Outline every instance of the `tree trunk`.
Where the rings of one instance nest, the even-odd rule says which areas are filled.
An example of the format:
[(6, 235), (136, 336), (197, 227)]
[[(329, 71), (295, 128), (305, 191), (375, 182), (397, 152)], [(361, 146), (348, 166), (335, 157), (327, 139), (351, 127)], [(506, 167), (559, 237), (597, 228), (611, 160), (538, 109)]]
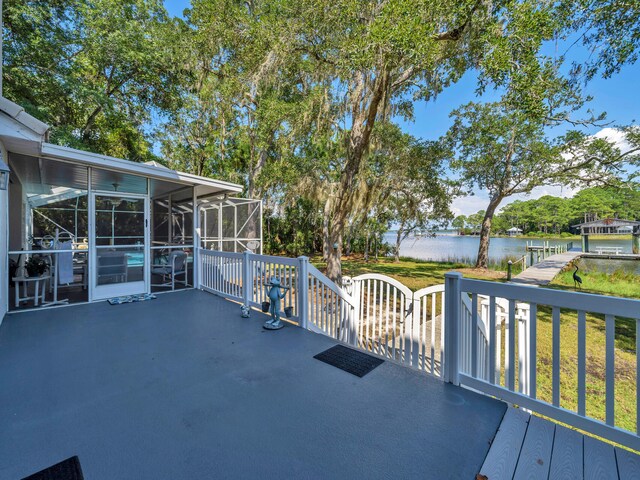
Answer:
[[(341, 242), (343, 233), (349, 217), (354, 209), (353, 200), (357, 178), (361, 170), (365, 155), (369, 147), (371, 134), (383, 100), (389, 84), (389, 73), (386, 68), (382, 68), (368, 94), (362, 94), (364, 87), (365, 80), (363, 76), (358, 77), (358, 86), (353, 89), (351, 102), (353, 118), (347, 146), (346, 159), (345, 163), (331, 208), (330, 237), (329, 256), (327, 264), (327, 273), (329, 278), (337, 283), (341, 280), (340, 259), (342, 248)], [(340, 248), (334, 249), (332, 245), (337, 241)], [(364, 105), (369, 105), (365, 108), (360, 108)]]
[(403, 232), (401, 228), (399, 228), (396, 237), (396, 241), (394, 251), (394, 261), (395, 263), (399, 263), (400, 259), (400, 249), (402, 238), (402, 234)]
[(490, 236), (492, 219), (498, 206), (500, 205), (502, 198), (498, 196), (492, 198), (486, 211), (482, 224), (480, 234), (480, 241), (477, 259), (475, 267), (481, 269), (486, 269), (488, 268)]
[[(327, 276), (339, 285), (341, 285), (342, 279), (341, 265), (342, 245), (342, 232), (339, 230), (331, 230), (329, 238), (329, 249), (327, 257)], [(337, 244), (337, 248), (333, 247)]]
[(323, 212), (323, 223), (322, 228), (323, 236), (322, 234), (323, 242), (323, 261), (328, 262), (330, 248), (329, 233), (329, 226), (331, 211), (330, 197), (326, 200)]
[(367, 231), (365, 239), (364, 250), (364, 260), (367, 261), (369, 260), (369, 232)]
[[(254, 168), (250, 168), (249, 172), (247, 190), (247, 198), (252, 199), (256, 199), (262, 196), (257, 187), (256, 182), (257, 179), (264, 167), (268, 157), (266, 156), (268, 155), (266, 150), (262, 150), (259, 154), (258, 160)], [(246, 223), (244, 237), (257, 240), (261, 238), (262, 232), (258, 232), (260, 223), (259, 215), (259, 211), (254, 211), (252, 215), (248, 218)]]
[(268, 154), (267, 150), (261, 150), (256, 161), (252, 161), (252, 167), (249, 168), (248, 180), (247, 197), (251, 199), (255, 198), (259, 193), (257, 189), (256, 181), (263, 169), (266, 163)]
[(82, 130), (81, 135), (84, 142), (89, 140), (91, 128), (92, 128), (98, 115), (102, 110), (102, 106), (98, 106), (89, 116)]

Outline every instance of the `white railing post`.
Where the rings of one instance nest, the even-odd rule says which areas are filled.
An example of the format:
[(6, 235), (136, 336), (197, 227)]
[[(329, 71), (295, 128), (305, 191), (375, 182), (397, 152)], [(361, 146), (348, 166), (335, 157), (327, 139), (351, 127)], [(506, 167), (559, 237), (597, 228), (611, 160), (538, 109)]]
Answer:
[(308, 296), (309, 290), (309, 275), (308, 270), (309, 258), (305, 256), (298, 257), (299, 265), (298, 264), (297, 286), (297, 312), (299, 320), (299, 326), (304, 329), (308, 329), (308, 316), (309, 300)]
[(351, 335), (350, 342), (353, 346), (358, 347), (360, 346), (360, 308), (361, 290), (362, 280), (358, 279), (353, 279), (351, 293), (353, 301), (353, 312), (350, 319), (350, 325)]
[(243, 253), (242, 262), (242, 292), (243, 304), (247, 307), (251, 305), (252, 296), (253, 290), (253, 280), (251, 272), (251, 253), (248, 249)]
[(445, 328), (444, 333), (445, 337), (444, 372), (444, 380), (455, 385), (460, 385), (459, 374), (459, 334), (460, 316), (461, 286), (462, 274), (455, 272), (449, 272), (445, 274), (445, 300), (446, 304), (445, 315)]
[(194, 282), (196, 283), (195, 287), (198, 289), (202, 289), (202, 282), (204, 266), (204, 255), (202, 255), (202, 247), (197, 247), (193, 250), (198, 252), (194, 259), (194, 264), (197, 260), (198, 264), (198, 268), (196, 269)]
[(414, 296), (411, 299), (407, 298), (407, 303), (412, 302), (412, 311), (409, 317), (412, 330), (411, 332), (412, 342), (411, 346), (412, 350), (411, 353), (411, 365), (416, 368), (419, 368), (420, 362), (419, 355), (420, 357), (420, 347), (421, 343), (420, 338), (420, 300)]
[(531, 362), (530, 339), (529, 335), (530, 331), (530, 316), (525, 304), (516, 304), (518, 331), (519, 373), (519, 387), (518, 391), (526, 395), (530, 395), (531, 371)]

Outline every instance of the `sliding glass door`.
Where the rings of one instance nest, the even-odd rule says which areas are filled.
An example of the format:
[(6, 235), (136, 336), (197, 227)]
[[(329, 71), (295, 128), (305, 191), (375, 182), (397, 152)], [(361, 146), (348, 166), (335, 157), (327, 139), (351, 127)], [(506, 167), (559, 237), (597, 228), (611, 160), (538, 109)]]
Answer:
[(91, 298), (97, 300), (126, 295), (149, 292), (149, 264), (148, 202), (146, 196), (129, 194), (93, 193), (91, 197), (93, 215), (90, 230), (90, 243), (93, 247), (92, 252), (93, 257), (91, 277), (92, 281)]

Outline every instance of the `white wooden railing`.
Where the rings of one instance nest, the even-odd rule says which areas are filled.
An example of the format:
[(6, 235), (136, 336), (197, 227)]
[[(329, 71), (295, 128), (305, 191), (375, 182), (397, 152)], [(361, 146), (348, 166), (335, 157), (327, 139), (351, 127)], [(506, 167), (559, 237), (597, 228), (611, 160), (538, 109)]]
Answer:
[[(446, 336), (448, 349), (445, 355), (446, 374), (445, 380), (477, 390), (640, 451), (640, 403), (637, 387), (640, 383), (640, 362), (636, 354), (635, 370), (636, 398), (636, 426), (632, 431), (621, 428), (616, 422), (616, 395), (615, 336), (616, 322), (622, 319), (633, 319), (635, 324), (636, 342), (636, 353), (640, 350), (640, 301), (635, 300), (467, 279), (456, 273), (448, 273), (446, 277), (446, 301), (454, 304), (456, 298), (471, 298), (472, 304), (488, 303), (488, 336), (489, 362), (488, 377), (483, 375), (481, 369), (485, 360), (478, 351), (471, 351), (471, 369), (461, 360), (476, 343), (478, 331), (461, 329), (457, 335)], [(605, 421), (590, 416), (586, 406), (587, 377), (586, 320), (588, 315), (604, 315), (605, 345), (605, 394), (602, 400), (605, 405)], [(577, 409), (572, 409), (561, 401), (561, 354), (560, 341), (563, 329), (575, 327), (561, 323), (561, 316), (567, 316), (572, 311), (577, 317), (577, 387), (575, 393), (577, 397)], [(537, 392), (538, 366), (537, 334), (538, 308), (550, 308), (552, 328), (552, 352), (546, 352), (551, 358), (551, 401), (540, 399)], [(449, 332), (458, 328), (456, 316), (447, 315), (445, 322)], [(500, 323), (504, 321), (499, 313), (500, 303), (507, 306), (506, 329), (501, 332)], [(480, 316), (482, 311), (472, 307), (471, 316)], [(502, 356), (506, 359), (502, 369), (497, 360)], [(505, 340), (502, 348), (500, 339), (503, 334)]]
[(243, 253), (225, 252), (201, 249), (200, 253), (199, 284), (201, 289), (229, 298), (242, 301), (244, 304), (255, 307), (261, 307), (262, 302), (267, 301), (266, 294), (266, 284), (273, 278), (277, 278), (283, 286), (288, 287), (282, 306), (290, 306), (293, 310), (289, 318), (295, 322), (299, 321), (298, 279), (301, 265), (308, 266), (308, 259), (304, 257), (297, 259), (252, 254), (248, 251)]
[[(288, 320), (308, 329), (388, 359), (442, 378), (444, 371), (442, 367), (445, 347), (445, 304), (444, 285), (436, 285), (414, 292), (393, 278), (376, 274), (365, 274), (352, 279), (346, 278), (346, 287), (342, 289), (307, 261), (306, 257), (292, 258), (228, 252), (221, 252), (201, 249), (200, 289), (239, 301), (249, 306), (258, 307), (266, 300), (266, 283), (273, 277), (278, 278), (282, 284), (290, 287), (282, 304), (293, 308)], [(475, 318), (477, 333), (476, 350), (481, 357), (480, 378), (488, 378), (489, 365), (486, 314)], [(470, 331), (474, 318), (471, 312), (473, 307), (469, 298), (462, 297), (460, 301), (461, 327), (464, 332)], [(472, 349), (464, 349), (461, 358), (461, 366), (470, 371), (472, 364), (471, 355)]]
[(596, 246), (595, 249), (595, 253), (603, 255), (606, 254), (619, 255), (623, 252), (623, 247), (611, 246)]
[(289, 319), (296, 322), (299, 320), (298, 283), (300, 264), (309, 260), (292, 258), (260, 255), (244, 252), (244, 258), (245, 272), (246, 278), (243, 283), (249, 286), (243, 297), (245, 303), (251, 306), (260, 307), (263, 302), (268, 301), (266, 284), (273, 278), (278, 279), (282, 285), (287, 287), (282, 305), (292, 307), (293, 311)]
[(534, 241), (528, 242), (527, 240), (525, 250), (529, 256), (528, 266), (532, 266), (543, 261), (549, 256), (566, 252), (573, 249), (573, 242), (569, 242), (565, 244), (550, 245), (549, 241), (545, 241), (540, 245), (536, 245)]
[(211, 293), (215, 293), (225, 297), (239, 300), (243, 299), (244, 290), (243, 287), (243, 279), (244, 259), (243, 254), (230, 252), (223, 252), (201, 249), (199, 257), (200, 263), (198, 270), (199, 281), (198, 284), (200, 288)]
[[(615, 370), (615, 326), (618, 319), (634, 319), (636, 332), (636, 352), (640, 352), (640, 301), (634, 300), (467, 279), (456, 273), (445, 274), (445, 283), (413, 292), (397, 280), (379, 274), (367, 274), (346, 280), (344, 288), (338, 286), (310, 264), (306, 257), (291, 258), (201, 250), (198, 276), (201, 289), (257, 307), (267, 298), (265, 284), (274, 276), (290, 288), (283, 303), (294, 308), (289, 320), (304, 328), (332, 337), (339, 341), (432, 375), (457, 385), (468, 387), (639, 450), (640, 404), (636, 409), (636, 427), (633, 432), (616, 425)], [(606, 417), (603, 421), (589, 416), (586, 406), (587, 373), (586, 328), (587, 315), (604, 315), (603, 327), (605, 331)], [(577, 407), (573, 410), (561, 402), (561, 358), (560, 339), (565, 328), (576, 328), (560, 322), (569, 309), (577, 315)], [(552, 336), (551, 361), (551, 399), (541, 399), (537, 391), (539, 362), (537, 344), (538, 308), (550, 310)], [(635, 376), (636, 386), (640, 384), (640, 363), (636, 354)]]
[(356, 306), (352, 296), (329, 279), (313, 265), (307, 264), (306, 269), (308, 274), (306, 285), (306, 299), (302, 288), (301, 291), (301, 303), (306, 304), (306, 322), (301, 323), (304, 327), (316, 332), (324, 334), (343, 342), (355, 346), (359, 346), (358, 335), (358, 326), (356, 316)]
[[(517, 354), (517, 364), (523, 368), (517, 369), (518, 377), (517, 387), (520, 393), (530, 394), (530, 363), (529, 359), (530, 343), (529, 329), (530, 309), (528, 303), (516, 302), (515, 307), (515, 324), (513, 328), (516, 332), (516, 349), (512, 348), (509, 342), (511, 326), (509, 315), (509, 302), (503, 298), (493, 298), (494, 305), (492, 311), (492, 301), (490, 297), (478, 294), (479, 314), (484, 330), (481, 339), (484, 343), (485, 352), (479, 351), (480, 356), (479, 360), (483, 374), (481, 378), (488, 381), (490, 378), (499, 379), (505, 384), (510, 380), (512, 371), (511, 366), (511, 356)], [(489, 343), (491, 336), (491, 315), (494, 315), (495, 329), (495, 362), (490, 361)], [(465, 301), (473, 302), (468, 294), (462, 296)], [(492, 378), (488, 372), (491, 367), (494, 373)], [(467, 373), (471, 370), (467, 369)]]
[[(461, 343), (460, 344), (459, 367), (463, 372), (472, 372), (475, 367), (476, 371), (475, 374), (480, 378), (488, 378), (489, 360), (487, 327), (485, 324), (486, 318), (479, 314), (479, 306), (478, 298), (472, 299), (465, 295), (461, 295), (461, 301), (460, 322), (459, 326)], [(473, 358), (478, 358), (475, 363)], [(474, 328), (475, 323), (475, 332), (473, 332)]]

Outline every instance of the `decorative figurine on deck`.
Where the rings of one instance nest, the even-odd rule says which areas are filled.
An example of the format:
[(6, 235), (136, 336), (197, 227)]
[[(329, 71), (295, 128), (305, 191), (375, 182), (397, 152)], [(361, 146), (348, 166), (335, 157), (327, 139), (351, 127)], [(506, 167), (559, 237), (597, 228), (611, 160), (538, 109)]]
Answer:
[(249, 318), (250, 316), (250, 307), (247, 305), (241, 305), (240, 310), (241, 308), (241, 317), (244, 318)]
[(342, 286), (347, 293), (351, 295), (353, 290), (353, 281), (352, 277), (347, 276), (343, 276), (342, 279)]
[(285, 291), (290, 288), (282, 285), (281, 286), (280, 280), (274, 277), (272, 277), (269, 283), (264, 284), (267, 288), (267, 295), (269, 299), (270, 306), (269, 311), (273, 319), (267, 321), (262, 327), (269, 330), (276, 330), (281, 328), (284, 326), (280, 319), (280, 302), (285, 296)]

